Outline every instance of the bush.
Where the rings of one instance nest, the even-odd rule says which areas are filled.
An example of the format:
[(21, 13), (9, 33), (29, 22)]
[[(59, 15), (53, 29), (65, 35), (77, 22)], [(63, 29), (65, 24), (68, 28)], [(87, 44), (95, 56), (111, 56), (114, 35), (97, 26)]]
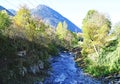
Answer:
[(120, 55), (119, 50), (120, 52), (120, 47), (118, 41), (119, 40), (115, 40), (111, 42), (110, 41), (109, 45), (108, 45), (101, 49), (101, 51), (99, 55), (99, 57), (97, 57), (95, 53), (92, 54), (86, 58), (85, 62), (87, 66), (86, 65), (85, 71), (86, 71), (94, 76), (98, 77), (105, 76), (106, 76), (112, 73), (118, 73), (120, 70)]

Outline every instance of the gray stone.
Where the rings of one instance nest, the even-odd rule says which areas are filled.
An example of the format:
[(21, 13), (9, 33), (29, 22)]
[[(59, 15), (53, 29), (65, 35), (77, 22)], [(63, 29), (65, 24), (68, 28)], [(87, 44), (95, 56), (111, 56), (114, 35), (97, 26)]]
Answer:
[(17, 54), (18, 56), (22, 57), (26, 56), (26, 50), (22, 50), (24, 51), (18, 51)]
[(41, 69), (44, 69), (44, 63), (40, 60), (38, 63), (38, 67)]

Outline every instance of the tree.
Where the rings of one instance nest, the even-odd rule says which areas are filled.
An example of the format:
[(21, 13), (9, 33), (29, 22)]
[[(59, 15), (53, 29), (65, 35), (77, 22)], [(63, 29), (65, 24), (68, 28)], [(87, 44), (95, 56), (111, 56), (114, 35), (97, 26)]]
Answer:
[(3, 30), (9, 26), (10, 26), (11, 21), (9, 16), (6, 11), (0, 11), (0, 31)]
[(83, 48), (82, 52), (85, 53), (92, 53), (96, 52), (97, 55), (100, 54), (98, 53), (100, 49), (106, 42), (106, 38), (108, 35), (111, 28), (111, 23), (109, 19), (103, 14), (101, 14), (98, 12), (94, 10), (89, 10), (87, 14), (83, 21), (83, 37), (84, 39), (83, 44)]
[(77, 35), (68, 30), (67, 27), (68, 27), (66, 22), (64, 20), (63, 24), (62, 22), (59, 22), (56, 30), (56, 34), (60, 40), (61, 43), (60, 44), (65, 47), (69, 48), (73, 46), (73, 45), (77, 43)]
[(59, 22), (56, 30), (56, 34), (58, 35), (59, 39), (63, 40), (66, 35), (67, 29), (67, 25), (65, 21), (62, 25), (62, 22)]
[(24, 6), (25, 7), (21, 7), (14, 18), (14, 22), (16, 26), (17, 25), (19, 27), (24, 29), (25, 30), (25, 34), (26, 36), (25, 37), (30, 41), (31, 41), (36, 37), (37, 33), (36, 32), (36, 28), (37, 24), (39, 24), (35, 19), (31, 17), (29, 9)]
[(112, 33), (113, 35), (119, 37), (120, 35), (120, 22), (119, 22), (115, 24), (113, 28), (115, 29), (112, 31)]
[(29, 9), (28, 9), (24, 6), (25, 7), (21, 7), (14, 18), (14, 20), (15, 24), (19, 26), (20, 27), (25, 27), (25, 24), (26, 26), (29, 22), (31, 16), (30, 13)]

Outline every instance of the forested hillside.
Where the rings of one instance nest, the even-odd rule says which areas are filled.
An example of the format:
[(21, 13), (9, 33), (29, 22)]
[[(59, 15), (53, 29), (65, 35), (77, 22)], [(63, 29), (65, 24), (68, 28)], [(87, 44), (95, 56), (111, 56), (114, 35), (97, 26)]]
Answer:
[(57, 55), (60, 50), (64, 50), (64, 49), (68, 50), (75, 46), (77, 42), (77, 35), (67, 30), (67, 26), (66, 22), (62, 23), (62, 22), (59, 23), (57, 29), (55, 29), (45, 25), (42, 21), (43, 20), (36, 19), (38, 18), (31, 17), (29, 9), (28, 9), (25, 7), (21, 7), (18, 11), (16, 15), (14, 17), (10, 16), (4, 11), (0, 11), (0, 84), (32, 84), (36, 81), (43, 81), (44, 79), (48, 74), (47, 75), (47, 70), (50, 69), (50, 64), (48, 61), (48, 59), (52, 56), (53, 56)]

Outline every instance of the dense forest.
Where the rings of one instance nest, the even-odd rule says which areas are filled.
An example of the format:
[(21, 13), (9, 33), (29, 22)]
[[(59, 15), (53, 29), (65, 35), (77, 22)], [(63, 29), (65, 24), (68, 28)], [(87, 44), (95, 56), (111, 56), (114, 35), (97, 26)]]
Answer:
[(33, 84), (33, 82), (38, 81), (44, 81), (44, 78), (48, 76), (47, 71), (47, 70), (51, 68), (50, 64), (48, 60), (51, 57), (56, 55), (60, 52), (64, 50), (71, 51), (75, 49), (76, 48), (81, 48), (74, 52), (80, 52), (75, 55), (77, 56), (75, 60), (79, 66), (83, 68), (85, 72), (89, 73), (91, 76), (98, 77), (108, 76), (112, 74), (120, 74), (120, 52), (119, 54), (120, 46), (120, 37), (119, 39), (120, 33), (120, 23), (115, 24), (117, 25), (112, 26), (112, 24), (109, 18), (103, 14), (95, 10), (90, 10), (87, 14), (83, 20), (82, 33), (74, 33), (68, 30), (67, 29), (67, 24), (64, 20), (64, 22), (59, 22), (57, 28), (53, 28), (48, 25), (43, 23), (41, 19), (37, 19), (36, 17), (32, 17), (30, 13), (30, 10), (25, 7), (21, 7), (17, 12), (15, 16), (10, 16), (5, 12), (7, 11), (0, 11), (0, 80), (0, 84)]

